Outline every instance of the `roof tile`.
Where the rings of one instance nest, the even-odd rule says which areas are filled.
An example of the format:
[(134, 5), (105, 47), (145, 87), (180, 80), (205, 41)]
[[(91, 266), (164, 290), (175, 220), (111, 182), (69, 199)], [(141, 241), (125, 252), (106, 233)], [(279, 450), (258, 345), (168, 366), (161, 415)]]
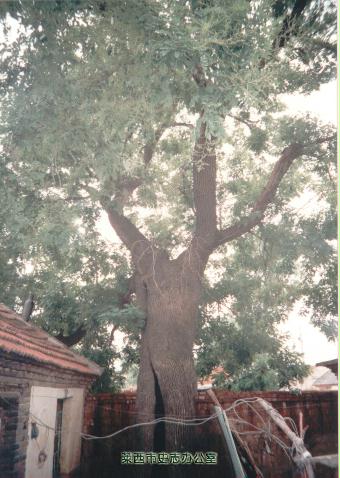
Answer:
[(52, 337), (46, 332), (34, 325), (25, 321), (17, 314), (0, 302), (0, 350), (15, 354), (41, 362), (45, 364), (56, 366), (60, 368), (67, 369), (83, 374), (98, 376), (102, 374), (102, 369), (97, 364), (74, 352), (65, 345), (56, 339)]

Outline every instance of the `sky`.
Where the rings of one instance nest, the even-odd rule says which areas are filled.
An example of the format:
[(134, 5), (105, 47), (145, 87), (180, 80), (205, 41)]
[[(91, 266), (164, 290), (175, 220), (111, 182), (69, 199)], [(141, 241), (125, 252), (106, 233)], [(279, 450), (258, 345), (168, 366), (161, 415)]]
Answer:
[(316, 91), (309, 95), (284, 95), (283, 97), (289, 111), (295, 113), (304, 113), (309, 112), (319, 117), (322, 122), (337, 124), (337, 106), (338, 102), (337, 93), (337, 84), (335, 80), (327, 84), (321, 85), (320, 90)]
[[(305, 362), (310, 365), (314, 365), (319, 362), (336, 358), (338, 355), (338, 342), (328, 342), (324, 334), (312, 325), (308, 317), (303, 317), (299, 311), (302, 304), (296, 304), (287, 321), (279, 326), (279, 331), (291, 335), (288, 343), (291, 349), (295, 350), (303, 354)], [(310, 113), (316, 116), (323, 122), (337, 124), (337, 85), (335, 80), (327, 84), (322, 85), (319, 91), (316, 91), (309, 95), (286, 95), (282, 97), (287, 106), (287, 112), (293, 114), (306, 113)], [(105, 214), (103, 214), (100, 219), (97, 226), (103, 237), (109, 242), (119, 243), (120, 242), (109, 223)], [(123, 334), (117, 332), (115, 342), (118, 346), (122, 344)], [(301, 198), (301, 202), (304, 204), (309, 201), (308, 192), (306, 196)], [(310, 207), (313, 208), (317, 206), (311, 200)]]

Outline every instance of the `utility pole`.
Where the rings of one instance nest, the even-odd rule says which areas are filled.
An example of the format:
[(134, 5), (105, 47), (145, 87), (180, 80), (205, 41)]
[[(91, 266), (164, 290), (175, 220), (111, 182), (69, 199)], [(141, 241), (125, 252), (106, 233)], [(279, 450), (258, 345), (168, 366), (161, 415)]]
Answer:
[(224, 435), (228, 450), (230, 455), (236, 478), (247, 478), (242, 465), (233, 439), (228, 420), (225, 413), (220, 406), (214, 406), (215, 412), (217, 413), (217, 417), (223, 434)]

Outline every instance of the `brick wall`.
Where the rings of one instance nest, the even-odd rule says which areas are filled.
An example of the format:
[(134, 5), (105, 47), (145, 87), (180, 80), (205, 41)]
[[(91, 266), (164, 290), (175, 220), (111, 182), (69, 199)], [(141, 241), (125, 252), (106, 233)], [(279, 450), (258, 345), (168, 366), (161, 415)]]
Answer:
[(18, 420), (18, 397), (7, 395), (9, 396), (0, 398), (0, 469), (2, 474), (13, 475), (15, 461), (18, 457), (18, 449), (19, 447), (16, 443), (16, 432)]
[(16, 400), (17, 413), (15, 430), (12, 430), (11, 439), (7, 436), (6, 439), (6, 449), (0, 446), (0, 478), (23, 478), (25, 475), (25, 466), (26, 452), (28, 441), (28, 426), (31, 390), (31, 386), (46, 386), (60, 388), (83, 387), (88, 390), (92, 381), (91, 377), (55, 367), (40, 364), (26, 359), (22, 357), (0, 352), (0, 400), (7, 401)]
[[(273, 405), (283, 416), (292, 418), (299, 428), (299, 421), (304, 428), (308, 426), (305, 437), (305, 443), (314, 456), (330, 453), (337, 453), (337, 392), (304, 392), (300, 395), (283, 392), (234, 393), (217, 390), (216, 394), (223, 408), (227, 409), (232, 403), (241, 398), (262, 397)], [(105, 435), (134, 423), (136, 418), (135, 399), (135, 393), (130, 392), (119, 394), (105, 394), (89, 395), (86, 402), (84, 416), (84, 432), (101, 436)], [(293, 469), (292, 465), (281, 448), (264, 438), (263, 434), (257, 434), (248, 433), (256, 431), (252, 426), (262, 426), (259, 412), (265, 421), (269, 420), (257, 406), (255, 410), (246, 405), (242, 405), (237, 409), (241, 418), (251, 425), (244, 425), (239, 428), (243, 433), (242, 438), (246, 441), (253, 453), (255, 460), (264, 473), (265, 478), (277, 478), (292, 477)], [(126, 450), (133, 449), (134, 436), (135, 430), (129, 430), (114, 438), (103, 441), (99, 440), (94, 442), (83, 441), (83, 455), (84, 477), (87, 469), (91, 469), (96, 457), (102, 466), (101, 476), (113, 476), (113, 471), (117, 477), (129, 476), (129, 471), (119, 466), (120, 452)], [(195, 429), (197, 442), (203, 449), (216, 448), (220, 456), (224, 455), (223, 443), (218, 425), (215, 420)], [(212, 402), (206, 393), (202, 392), (197, 394), (196, 405), (196, 416), (201, 417), (210, 416), (214, 411)], [(334, 477), (334, 472), (326, 469), (317, 474), (323, 478)], [(204, 473), (204, 477), (223, 476), (223, 469), (217, 470), (213, 473), (210, 469), (210, 474)], [(286, 440), (282, 433), (273, 426), (272, 430), (281, 439)], [(94, 468), (99, 469), (97, 463)]]

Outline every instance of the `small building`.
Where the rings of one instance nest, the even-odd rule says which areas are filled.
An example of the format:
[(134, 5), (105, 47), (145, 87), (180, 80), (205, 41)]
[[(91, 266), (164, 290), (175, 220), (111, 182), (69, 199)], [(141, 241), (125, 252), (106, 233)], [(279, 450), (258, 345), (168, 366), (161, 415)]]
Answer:
[(0, 478), (65, 478), (73, 475), (79, 466), (81, 450), (81, 439), (84, 399), (91, 384), (103, 371), (99, 366), (74, 352), (57, 340), (36, 326), (24, 321), (21, 317), (4, 305), (0, 303)]
[(202, 377), (199, 379), (197, 384), (199, 387), (204, 386), (213, 385), (214, 381), (217, 377), (221, 376), (225, 379), (229, 378), (228, 377), (228, 374), (224, 369), (223, 367), (219, 365), (214, 368), (208, 376)]
[(331, 370), (327, 370), (327, 371), (314, 381), (313, 385), (315, 389), (316, 389), (324, 391), (337, 390), (338, 388), (338, 381), (336, 376)]
[(325, 361), (317, 363), (316, 366), (321, 366), (329, 368), (337, 377), (338, 373), (338, 359), (333, 359), (331, 360)]
[(338, 391), (338, 381), (337, 377), (328, 367), (317, 364), (316, 366), (312, 366), (309, 375), (299, 382), (294, 382), (292, 385), (299, 389), (303, 391)]

